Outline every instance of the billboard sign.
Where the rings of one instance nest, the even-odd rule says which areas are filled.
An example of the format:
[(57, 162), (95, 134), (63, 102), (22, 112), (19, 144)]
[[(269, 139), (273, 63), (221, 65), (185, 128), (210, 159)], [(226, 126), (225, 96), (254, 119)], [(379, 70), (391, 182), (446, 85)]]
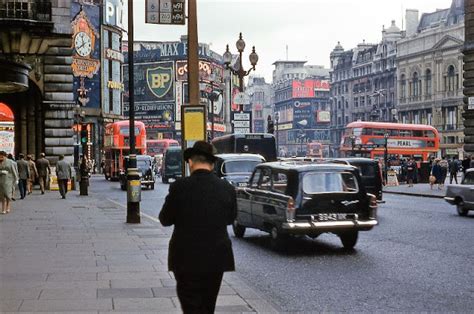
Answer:
[(315, 91), (329, 91), (330, 89), (329, 81), (325, 80), (308, 80), (296, 81), (296, 80), (292, 82), (292, 98), (311, 98), (315, 97)]
[(330, 123), (330, 111), (326, 111), (320, 110), (321, 111), (317, 111), (317, 122), (326, 123)]

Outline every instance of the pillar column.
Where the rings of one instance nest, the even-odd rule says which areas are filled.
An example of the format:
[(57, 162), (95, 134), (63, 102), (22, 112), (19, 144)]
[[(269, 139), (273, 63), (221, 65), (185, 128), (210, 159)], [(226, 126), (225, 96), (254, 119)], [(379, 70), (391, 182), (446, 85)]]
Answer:
[(469, 154), (474, 154), (474, 108), (468, 109), (468, 101), (469, 97), (474, 97), (474, 0), (465, 0), (465, 41), (463, 53), (464, 55), (463, 61), (464, 61), (463, 85), (464, 101), (464, 111), (463, 115), (464, 121), (464, 150)]

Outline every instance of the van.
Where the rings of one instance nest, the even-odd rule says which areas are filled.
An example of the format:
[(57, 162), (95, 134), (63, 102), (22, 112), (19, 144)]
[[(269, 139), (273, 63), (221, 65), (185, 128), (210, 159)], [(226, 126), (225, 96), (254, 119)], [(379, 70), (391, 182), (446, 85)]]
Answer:
[(171, 178), (175, 179), (182, 176), (183, 154), (181, 147), (169, 147), (165, 152), (163, 156), (161, 170), (162, 183), (168, 183)]
[(364, 158), (358, 158), (354, 157), (352, 158), (338, 158), (334, 159), (334, 160), (343, 162), (350, 165), (354, 166), (359, 169), (359, 172), (362, 180), (361, 181), (365, 188), (368, 193), (375, 195), (378, 201), (382, 201), (382, 193), (383, 185), (382, 172), (378, 161), (372, 159)]

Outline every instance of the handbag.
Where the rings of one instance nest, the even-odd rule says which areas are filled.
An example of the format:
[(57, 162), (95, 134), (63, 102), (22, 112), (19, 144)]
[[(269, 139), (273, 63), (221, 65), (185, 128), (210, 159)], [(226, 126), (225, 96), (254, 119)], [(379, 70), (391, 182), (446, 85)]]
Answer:
[(429, 178), (429, 182), (430, 184), (434, 184), (436, 181), (436, 177), (432, 175), (430, 175)]

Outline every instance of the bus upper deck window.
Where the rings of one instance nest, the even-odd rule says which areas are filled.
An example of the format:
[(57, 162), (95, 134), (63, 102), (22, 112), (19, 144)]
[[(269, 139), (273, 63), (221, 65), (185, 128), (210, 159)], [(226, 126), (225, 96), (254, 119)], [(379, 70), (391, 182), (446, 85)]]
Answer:
[(413, 136), (416, 137), (423, 137), (423, 131), (421, 130), (413, 130)]
[(436, 137), (435, 136), (434, 132), (432, 131), (426, 131), (426, 136), (432, 138)]
[(362, 134), (363, 129), (361, 128), (354, 128), (353, 131), (353, 135), (356, 136), (361, 136)]
[(370, 128), (364, 128), (362, 132), (363, 135), (372, 135), (372, 129)]
[(400, 136), (409, 137), (413, 136), (412, 133), (412, 131), (410, 130), (400, 130)]
[(400, 135), (400, 131), (396, 129), (393, 129), (389, 130), (390, 137), (391, 136), (398, 136)]
[(382, 136), (384, 136), (386, 131), (385, 129), (373, 129), (373, 135)]

